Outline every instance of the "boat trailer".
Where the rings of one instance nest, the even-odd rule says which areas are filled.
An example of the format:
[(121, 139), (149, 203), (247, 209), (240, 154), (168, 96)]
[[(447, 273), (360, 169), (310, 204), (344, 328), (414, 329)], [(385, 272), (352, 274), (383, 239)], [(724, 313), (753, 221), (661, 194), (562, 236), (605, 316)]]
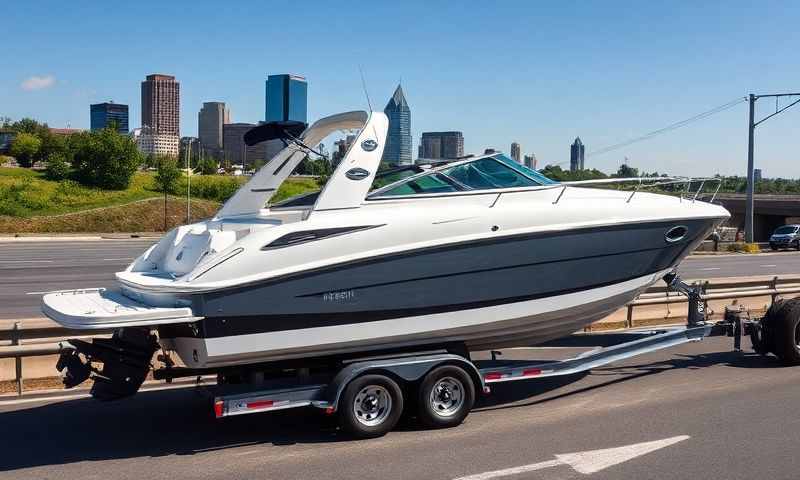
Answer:
[[(415, 406), (417, 417), (426, 426), (437, 428), (459, 425), (469, 413), (477, 396), (490, 393), (492, 384), (504, 382), (572, 375), (622, 360), (714, 336), (727, 336), (733, 338), (733, 351), (741, 351), (742, 335), (748, 335), (755, 351), (761, 354), (773, 353), (785, 365), (800, 365), (800, 299), (776, 300), (763, 318), (752, 318), (742, 309), (726, 307), (724, 318), (716, 323), (708, 320), (701, 286), (687, 284), (673, 272), (664, 277), (667, 286), (689, 298), (686, 326), (629, 331), (622, 334), (628, 341), (588, 351), (566, 360), (521, 362), (473, 361), (465, 350), (443, 347), (426, 350), (344, 359), (338, 361), (335, 368), (321, 375), (312, 375), (309, 368), (299, 368), (289, 377), (267, 379), (263, 372), (232, 382), (224, 371), (217, 372), (218, 384), (208, 387), (213, 403), (213, 411), (216, 418), (310, 406), (338, 415), (343, 428), (354, 436), (363, 438), (380, 436), (392, 429), (402, 413), (404, 402)], [(80, 383), (92, 374), (95, 381), (91, 394), (102, 399), (112, 399), (133, 394), (141, 384), (157, 346), (155, 338), (147, 332), (126, 333), (117, 331), (111, 339), (92, 343), (70, 340), (70, 348), (62, 352), (58, 367), (67, 371), (65, 383), (68, 387)], [(170, 381), (175, 378), (214, 373), (172, 366), (168, 357), (160, 356), (167, 366), (153, 371), (154, 378)], [(607, 333), (573, 335), (585, 340), (611, 335)], [(93, 366), (91, 362), (103, 362), (102, 370)], [(499, 352), (492, 352), (493, 361)]]

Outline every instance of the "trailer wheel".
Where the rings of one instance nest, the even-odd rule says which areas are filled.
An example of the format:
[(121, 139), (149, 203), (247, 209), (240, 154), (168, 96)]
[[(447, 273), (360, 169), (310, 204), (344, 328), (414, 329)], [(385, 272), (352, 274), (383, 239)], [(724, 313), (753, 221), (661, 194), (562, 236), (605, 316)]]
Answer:
[(791, 299), (783, 301), (779, 308), (776, 309), (772, 315), (768, 314), (769, 318), (769, 327), (771, 330), (772, 336), (773, 351), (783, 364), (789, 366), (800, 365), (800, 299)]
[(359, 377), (349, 383), (343, 393), (340, 403), (339, 414), (340, 424), (343, 429), (352, 435), (359, 438), (371, 438), (383, 436), (393, 428), (401, 416), (403, 409), (403, 397), (401, 389), (395, 381), (383, 375), (372, 374)]
[(470, 375), (460, 367), (449, 365), (445, 365), (434, 369), (426, 375), (419, 388), (418, 395), (418, 414), (420, 422), (431, 428), (445, 428), (457, 426), (462, 423), (474, 405), (475, 397), (475, 387)]

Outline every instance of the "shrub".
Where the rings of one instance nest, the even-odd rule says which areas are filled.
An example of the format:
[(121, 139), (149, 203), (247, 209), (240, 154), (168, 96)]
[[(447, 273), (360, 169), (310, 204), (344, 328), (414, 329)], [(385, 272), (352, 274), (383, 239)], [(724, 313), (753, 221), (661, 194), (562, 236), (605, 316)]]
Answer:
[(14, 140), (11, 146), (10, 151), (11, 155), (15, 157), (20, 166), (28, 168), (32, 166), (34, 159), (42, 144), (41, 140), (36, 136), (30, 133), (19, 133)]
[(46, 167), (45, 177), (50, 180), (57, 181), (63, 180), (67, 178), (69, 174), (70, 166), (66, 161), (63, 153), (51, 153), (47, 160), (47, 169)]
[(111, 129), (108, 128), (101, 130), (76, 134), (70, 139), (74, 149), (74, 159), (73, 164), (79, 181), (84, 184), (105, 189), (120, 190), (127, 188), (130, 184), (133, 175), (141, 162), (141, 157), (133, 140), (127, 136), (122, 135)]
[(181, 175), (181, 171), (177, 168), (177, 162), (173, 157), (163, 156), (157, 159), (157, 171), (154, 177), (157, 190), (166, 193), (175, 193), (178, 186), (178, 181)]

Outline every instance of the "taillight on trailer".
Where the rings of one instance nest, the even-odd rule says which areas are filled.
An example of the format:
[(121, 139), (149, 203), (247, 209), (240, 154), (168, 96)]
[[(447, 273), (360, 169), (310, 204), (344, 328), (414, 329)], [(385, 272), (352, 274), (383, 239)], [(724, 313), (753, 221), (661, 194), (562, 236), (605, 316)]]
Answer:
[(269, 408), (273, 406), (274, 405), (274, 401), (270, 400), (261, 400), (259, 401), (248, 402), (245, 406), (249, 409), (254, 409)]
[(224, 401), (222, 400), (218, 400), (214, 402), (214, 409), (215, 417), (220, 419), (223, 415)]

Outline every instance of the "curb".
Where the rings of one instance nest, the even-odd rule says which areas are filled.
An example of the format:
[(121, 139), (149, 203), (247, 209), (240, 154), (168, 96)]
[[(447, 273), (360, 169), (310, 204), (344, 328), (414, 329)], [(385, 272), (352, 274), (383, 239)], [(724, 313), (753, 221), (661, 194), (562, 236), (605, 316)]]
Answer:
[(161, 238), (164, 233), (118, 234), (110, 234), (85, 235), (79, 236), (58, 235), (50, 236), (0, 236), (0, 242), (11, 243), (18, 242), (22, 243), (27, 242), (67, 242), (90, 241), (113, 240), (148, 240)]

